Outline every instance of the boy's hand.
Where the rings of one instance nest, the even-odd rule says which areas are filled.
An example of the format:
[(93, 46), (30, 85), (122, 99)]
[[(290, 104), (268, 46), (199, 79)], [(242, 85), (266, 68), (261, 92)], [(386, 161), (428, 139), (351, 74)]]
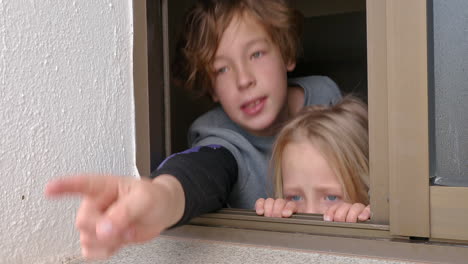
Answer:
[(293, 213), (297, 213), (297, 206), (295, 202), (291, 201), (287, 201), (283, 199), (277, 199), (269, 198), (265, 200), (264, 198), (261, 198), (256, 201), (255, 208), (257, 215), (263, 215), (267, 217), (285, 217), (283, 218), (291, 217)]
[(339, 203), (332, 206), (324, 213), (324, 221), (347, 222), (355, 223), (359, 221), (365, 221), (370, 219), (370, 205), (366, 206), (360, 203), (356, 203), (352, 204), (343, 202), (344, 203)]
[(115, 176), (98, 176), (82, 175), (52, 181), (46, 187), (45, 194), (49, 197), (55, 197), (69, 194), (82, 196), (82, 201), (76, 219), (76, 226), (80, 233), (80, 239), (83, 256), (88, 259), (103, 259), (110, 256), (123, 246), (130, 243), (145, 242), (158, 236), (161, 232), (179, 221), (182, 217), (185, 205), (184, 194), (182, 187), (177, 179), (170, 175), (162, 175), (152, 180), (131, 178)]

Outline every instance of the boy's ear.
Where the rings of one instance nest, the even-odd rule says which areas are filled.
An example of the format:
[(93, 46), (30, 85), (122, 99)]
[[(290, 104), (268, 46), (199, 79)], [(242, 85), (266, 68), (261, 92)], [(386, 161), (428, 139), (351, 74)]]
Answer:
[(218, 103), (219, 102), (219, 98), (218, 97), (213, 90), (211, 93), (210, 91), (210, 95), (213, 101), (213, 102)]
[(288, 72), (290, 72), (294, 70), (296, 66), (296, 62), (295, 60), (291, 60), (286, 64), (286, 68)]

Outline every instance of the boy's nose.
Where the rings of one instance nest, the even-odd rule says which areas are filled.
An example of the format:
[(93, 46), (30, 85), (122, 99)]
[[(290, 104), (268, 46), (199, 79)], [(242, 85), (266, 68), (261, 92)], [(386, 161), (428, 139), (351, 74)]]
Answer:
[(241, 68), (238, 72), (238, 86), (240, 90), (242, 90), (248, 88), (249, 88), (255, 84), (255, 79), (253, 75), (249, 69), (245, 68)]

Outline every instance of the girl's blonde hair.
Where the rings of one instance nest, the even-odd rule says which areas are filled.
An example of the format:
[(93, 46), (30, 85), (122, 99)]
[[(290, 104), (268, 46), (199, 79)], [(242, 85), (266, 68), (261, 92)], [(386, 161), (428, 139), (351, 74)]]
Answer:
[(291, 6), (291, 0), (198, 0), (196, 4), (188, 11), (181, 37), (180, 37), (172, 67), (173, 76), (176, 81), (183, 82), (186, 88), (200, 95), (209, 95), (212, 91), (211, 79), (213, 70), (212, 63), (222, 35), (234, 17), (248, 15), (252, 17), (262, 25), (273, 42), (279, 49), (285, 63), (294, 62), (300, 50), (303, 18), (301, 14)]
[(276, 198), (283, 198), (283, 185), (281, 159), (286, 145), (292, 141), (301, 142), (308, 141), (317, 149), (327, 161), (342, 185), (345, 202), (369, 204), (369, 198), (368, 193), (369, 187), (368, 134), (368, 117), (366, 104), (354, 97), (348, 96), (334, 106), (312, 106), (305, 108), (293, 119), (284, 126), (277, 137), (273, 150), (272, 161), (274, 192)]

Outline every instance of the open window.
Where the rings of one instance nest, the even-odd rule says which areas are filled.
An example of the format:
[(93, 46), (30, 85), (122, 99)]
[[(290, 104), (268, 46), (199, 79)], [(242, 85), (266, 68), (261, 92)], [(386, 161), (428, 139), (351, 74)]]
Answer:
[[(298, 60), (296, 69), (291, 73), (290, 77), (313, 75), (326, 75), (333, 79), (345, 94), (352, 93), (367, 101), (368, 98), (366, 4), (365, 0), (341, 1), (324, 1), (294, 0), (293, 5), (303, 12), (304, 18), (303, 50), (302, 55)], [(166, 143), (170, 143), (169, 154), (187, 149), (187, 132), (190, 125), (196, 118), (213, 107), (210, 98), (195, 98), (181, 87), (177, 87), (174, 83), (168, 83), (169, 89), (165, 96), (170, 105), (164, 109), (169, 111), (166, 122), (170, 130)], [(319, 215), (299, 215), (289, 219), (275, 219), (258, 217), (250, 210), (226, 209), (218, 213), (206, 215), (191, 222), (195, 224), (232, 225), (246, 226), (253, 225), (262, 229), (273, 230), (289, 230), (293, 231), (304, 230), (303, 224), (295, 226), (290, 223), (306, 223), (306, 229), (311, 229), (310, 233), (323, 233), (328, 234), (333, 231), (323, 226), (340, 226), (336, 223), (324, 223)], [(160, 39), (161, 43), (166, 43), (168, 52), (165, 56), (172, 57), (181, 28), (186, 10), (193, 4), (193, 0), (169, 1), (166, 7), (167, 14), (156, 9), (152, 12), (148, 12), (149, 21), (154, 18), (154, 14), (161, 14), (161, 26), (166, 24), (167, 28), (158, 31), (168, 40)], [(374, 224), (372, 228), (358, 223), (350, 234), (371, 232), (366, 236), (371, 236), (372, 232), (381, 233), (384, 229), (388, 234), (388, 226), (378, 226)], [(320, 228), (309, 225), (313, 220)], [(169, 79), (165, 76), (159, 79)]]
[[(204, 238), (252, 243), (269, 244), (272, 236), (281, 236), (284, 246), (316, 249), (321, 247), (307, 242), (317, 238), (330, 248), (334, 246), (327, 239), (342, 241), (356, 237), (373, 239), (368, 245), (372, 252), (353, 250), (369, 254), (389, 256), (388, 249), (398, 249), (394, 256), (404, 252), (419, 251), (422, 259), (447, 260), (441, 252), (451, 252), (453, 259), (468, 254), (466, 248), (449, 246), (468, 243), (468, 230), (465, 223), (468, 216), (468, 126), (467, 107), (468, 97), (466, 72), (468, 57), (467, 35), (468, 21), (464, 12), (468, 6), (463, 0), (443, 4), (429, 0), (294, 0), (306, 17), (304, 55), (293, 75), (316, 74), (328, 75), (337, 82), (344, 92), (353, 92), (367, 100), (369, 108), (369, 129), (372, 219), (369, 223), (327, 223), (313, 215), (300, 215), (287, 219), (275, 219), (259, 217), (249, 210), (228, 209), (199, 217), (172, 235), (199, 237), (201, 225)], [(209, 100), (195, 100), (169, 82), (169, 63), (184, 11), (192, 4), (192, 0), (156, 1), (146, 0), (146, 23), (135, 23), (135, 81), (137, 144), (137, 163), (141, 173), (150, 171), (169, 154), (186, 148), (186, 131), (193, 120), (211, 107)], [(447, 243), (441, 248), (402, 242), (402, 245), (386, 244), (379, 250), (372, 247), (378, 244), (375, 239), (389, 241), (422, 241), (428, 243)], [(264, 240), (244, 234), (228, 239), (226, 234), (247, 229)], [(147, 49), (147, 74), (145, 78), (145, 55), (137, 48)], [(148, 33), (139, 30), (139, 26), (144, 26)], [(311, 245), (302, 246), (292, 240)]]

